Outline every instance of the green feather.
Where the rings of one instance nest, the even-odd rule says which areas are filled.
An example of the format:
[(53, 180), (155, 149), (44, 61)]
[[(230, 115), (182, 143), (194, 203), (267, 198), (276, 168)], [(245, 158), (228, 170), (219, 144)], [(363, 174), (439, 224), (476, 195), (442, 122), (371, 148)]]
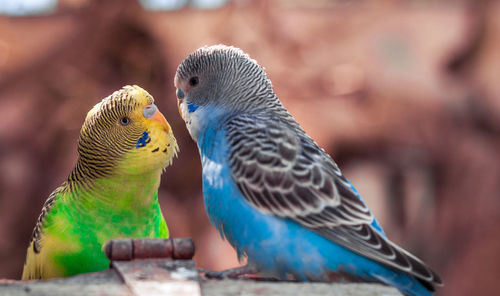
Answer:
[(109, 262), (103, 251), (104, 244), (112, 238), (127, 237), (154, 238), (168, 238), (168, 230), (159, 205), (157, 191), (160, 176), (141, 176), (135, 180), (127, 180), (123, 176), (101, 179), (95, 182), (93, 190), (75, 188), (72, 192), (63, 193), (58, 196), (52, 207), (46, 216), (43, 229), (45, 237), (50, 237), (61, 244), (66, 244), (67, 252), (53, 252), (49, 257), (61, 272), (64, 277), (84, 272), (99, 271), (108, 268)]

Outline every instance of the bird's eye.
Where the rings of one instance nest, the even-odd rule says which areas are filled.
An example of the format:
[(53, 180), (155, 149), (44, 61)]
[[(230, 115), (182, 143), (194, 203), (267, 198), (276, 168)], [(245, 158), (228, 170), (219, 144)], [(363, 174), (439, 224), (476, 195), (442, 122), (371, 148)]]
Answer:
[(189, 84), (192, 86), (194, 86), (198, 85), (199, 81), (199, 78), (197, 76), (193, 76), (195, 77), (191, 77), (189, 80)]
[(126, 117), (122, 117), (120, 120), (120, 124), (124, 126), (128, 125), (130, 122), (131, 121), (130, 118)]

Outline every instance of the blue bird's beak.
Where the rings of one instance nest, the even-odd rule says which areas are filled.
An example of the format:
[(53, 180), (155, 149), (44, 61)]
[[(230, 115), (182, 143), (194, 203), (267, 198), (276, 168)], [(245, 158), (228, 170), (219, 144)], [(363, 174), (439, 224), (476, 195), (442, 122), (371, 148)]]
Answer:
[(177, 103), (178, 111), (182, 119), (185, 120), (184, 115), (182, 111), (181, 104), (183, 103), (183, 99), (177, 99)]
[(184, 95), (183, 91), (179, 88), (177, 88), (176, 93), (177, 98), (180, 99), (184, 99)]
[(181, 104), (182, 104), (184, 100), (184, 96), (185, 96), (183, 92), (180, 88), (177, 88), (176, 91), (177, 101), (178, 111), (182, 119), (185, 120), (184, 115), (182, 111)]

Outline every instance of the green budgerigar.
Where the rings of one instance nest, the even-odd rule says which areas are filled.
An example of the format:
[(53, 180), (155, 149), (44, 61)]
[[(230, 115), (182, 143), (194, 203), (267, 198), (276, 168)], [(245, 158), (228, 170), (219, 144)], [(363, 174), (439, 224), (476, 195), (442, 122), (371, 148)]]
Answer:
[(168, 238), (168, 230), (158, 202), (158, 189), (162, 171), (170, 164), (178, 149), (171, 127), (155, 105), (152, 96), (139, 86), (127, 86), (105, 98), (88, 112), (79, 136), (78, 147), (78, 159), (74, 168), (65, 182), (52, 193), (45, 203), (34, 230), (28, 249), (22, 279), (43, 279), (68, 276), (86, 272), (100, 271), (108, 268), (109, 262), (104, 253), (104, 244), (110, 239), (123, 237)]

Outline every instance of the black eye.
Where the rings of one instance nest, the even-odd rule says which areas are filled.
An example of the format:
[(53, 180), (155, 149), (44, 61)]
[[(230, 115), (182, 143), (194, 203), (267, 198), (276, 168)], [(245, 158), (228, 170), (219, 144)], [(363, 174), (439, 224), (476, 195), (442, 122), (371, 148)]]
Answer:
[(124, 126), (128, 125), (129, 124), (131, 120), (127, 117), (122, 117), (120, 120), (120, 124)]
[(199, 81), (199, 78), (195, 76), (193, 78), (192, 76), (189, 80), (189, 84), (192, 86), (194, 86), (198, 85)]

